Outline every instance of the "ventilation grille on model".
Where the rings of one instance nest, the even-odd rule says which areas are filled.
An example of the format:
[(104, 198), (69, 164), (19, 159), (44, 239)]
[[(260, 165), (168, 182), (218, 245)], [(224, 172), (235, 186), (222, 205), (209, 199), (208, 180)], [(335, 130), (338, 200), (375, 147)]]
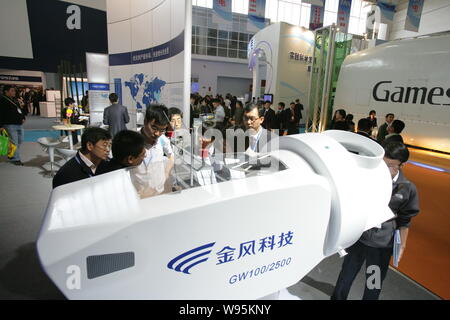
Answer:
[(106, 275), (115, 272), (129, 268), (133, 267), (135, 264), (135, 257), (134, 252), (126, 252), (124, 253), (110, 254), (91, 256), (87, 257), (87, 271), (88, 279), (92, 279)]

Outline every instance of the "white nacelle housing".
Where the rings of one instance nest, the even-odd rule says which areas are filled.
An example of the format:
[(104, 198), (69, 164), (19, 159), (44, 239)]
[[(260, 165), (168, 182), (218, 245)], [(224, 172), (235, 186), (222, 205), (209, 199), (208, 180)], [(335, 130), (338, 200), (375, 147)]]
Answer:
[(343, 109), (354, 115), (355, 123), (362, 118), (368, 117), (370, 109), (376, 110), (378, 119), (378, 126), (384, 124), (386, 113), (394, 113), (396, 118), (405, 122), (406, 126), (402, 134), (406, 144), (450, 153), (450, 34), (414, 39), (408, 39), (392, 41), (382, 45), (350, 55), (344, 61), (339, 76), (334, 104), (334, 109)]
[(297, 283), (301, 279), (326, 257), (346, 248), (356, 242), (364, 231), (394, 217), (388, 206), (392, 188), (390, 174), (383, 160), (384, 150), (373, 141), (352, 133), (330, 131), (322, 134), (304, 134), (278, 138), (279, 150), (271, 151), (270, 156), (283, 167), (279, 170), (262, 169), (260, 173), (244, 178), (185, 190), (181, 192), (140, 199), (131, 182), (129, 170), (121, 170), (59, 187), (52, 192), (37, 245), (40, 259), (45, 271), (63, 293), (70, 299), (257, 299)]

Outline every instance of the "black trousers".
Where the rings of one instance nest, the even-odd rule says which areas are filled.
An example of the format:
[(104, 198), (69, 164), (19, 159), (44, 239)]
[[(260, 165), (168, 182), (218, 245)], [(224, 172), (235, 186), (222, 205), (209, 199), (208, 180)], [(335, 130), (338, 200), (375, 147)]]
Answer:
[[(392, 254), (392, 248), (375, 248), (367, 246), (358, 241), (354, 245), (347, 249), (347, 256), (345, 256), (341, 271), (338, 278), (331, 300), (346, 300), (354, 280), (360, 270), (365, 260), (366, 262), (366, 280), (363, 300), (378, 300), (379, 296), (381, 292), (382, 284), (386, 276), (389, 265), (390, 258)], [(371, 266), (378, 266), (380, 279), (378, 279), (379, 285), (374, 288), (372, 285), (368, 286), (368, 282), (373, 284), (373, 276), (378, 276)]]
[(39, 103), (33, 103), (33, 115), (38, 115), (39, 117), (40, 113), (40, 107)]

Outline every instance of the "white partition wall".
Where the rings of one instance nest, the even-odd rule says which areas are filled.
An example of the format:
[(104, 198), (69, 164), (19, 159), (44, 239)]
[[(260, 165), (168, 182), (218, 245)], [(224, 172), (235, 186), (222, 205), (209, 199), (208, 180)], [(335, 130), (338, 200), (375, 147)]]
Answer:
[[(249, 52), (250, 66), (255, 70), (258, 64), (267, 66), (265, 94), (274, 94), (274, 106), (279, 102), (288, 104), (298, 98), (305, 104), (308, 94), (308, 88), (314, 45), (314, 33), (301, 27), (295, 26), (282, 22), (270, 25), (256, 34), (252, 39), (249, 46)], [(260, 78), (264, 76), (259, 72), (254, 71), (254, 79), (258, 84)], [(254, 84), (253, 96), (259, 96), (256, 91)]]
[[(107, 0), (108, 37), (111, 91), (116, 92), (120, 97), (122, 104), (136, 112), (145, 111), (146, 106), (152, 103), (162, 103), (169, 107), (179, 107), (185, 115), (185, 119), (189, 119), (189, 95), (185, 91), (185, 82), (190, 82), (190, 74), (186, 75), (190, 68), (185, 68), (186, 60), (184, 47), (191, 48), (185, 45), (185, 38), (191, 39), (191, 21), (189, 17), (191, 13), (191, 1), (167, 0)], [(190, 64), (190, 50), (187, 50), (189, 57)], [(191, 83), (186, 83), (188, 89)]]
[(109, 98), (110, 89), (109, 80), (109, 58), (107, 54), (86, 53), (86, 63), (88, 80), (90, 119), (90, 124), (93, 125), (101, 124), (103, 121), (103, 115), (104, 109), (110, 105)]

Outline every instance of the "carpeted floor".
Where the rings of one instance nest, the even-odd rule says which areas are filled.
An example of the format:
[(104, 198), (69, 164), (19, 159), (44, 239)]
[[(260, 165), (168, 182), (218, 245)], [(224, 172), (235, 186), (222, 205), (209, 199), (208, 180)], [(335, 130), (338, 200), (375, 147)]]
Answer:
[(405, 175), (415, 184), (418, 190), (421, 211), (418, 216), (413, 219), (408, 238), (407, 247), (405, 254), (399, 266), (399, 270), (444, 299), (450, 299), (450, 276), (449, 272), (450, 268), (450, 220), (449, 216), (450, 200), (450, 172), (440, 172), (408, 164), (404, 171)]
[(60, 136), (60, 131), (52, 130), (25, 130), (24, 137), (24, 141), (27, 142), (37, 142), (38, 139), (42, 137), (49, 137), (54, 139), (58, 139)]

